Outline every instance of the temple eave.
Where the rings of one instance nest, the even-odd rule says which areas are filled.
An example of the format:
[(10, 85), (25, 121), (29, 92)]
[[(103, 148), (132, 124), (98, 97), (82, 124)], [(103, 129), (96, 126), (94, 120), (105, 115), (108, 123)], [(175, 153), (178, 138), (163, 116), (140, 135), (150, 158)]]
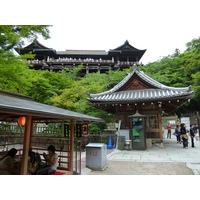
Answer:
[[(185, 95), (169, 96), (165, 96), (161, 97), (157, 96), (150, 98), (126, 98), (122, 97), (116, 98), (118, 97), (114, 98), (113, 99), (112, 95), (94, 97), (88, 98), (89, 101), (94, 102), (101, 102), (105, 104), (106, 103), (112, 103), (114, 102), (119, 103), (136, 102), (143, 102), (160, 101), (175, 100), (179, 100), (183, 99), (187, 100), (188, 99), (192, 99), (194, 97), (194, 93), (193, 92), (189, 92), (191, 93)], [(120, 94), (118, 95), (119, 97), (120, 95)], [(117, 94), (115, 95), (117, 96)]]

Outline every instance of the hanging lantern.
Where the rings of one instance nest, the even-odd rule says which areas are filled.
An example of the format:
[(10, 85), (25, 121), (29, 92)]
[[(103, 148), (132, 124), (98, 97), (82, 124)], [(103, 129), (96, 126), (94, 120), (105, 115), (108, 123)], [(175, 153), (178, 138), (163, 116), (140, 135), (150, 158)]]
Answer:
[(22, 126), (24, 126), (26, 123), (26, 117), (24, 116), (18, 118), (18, 123)]

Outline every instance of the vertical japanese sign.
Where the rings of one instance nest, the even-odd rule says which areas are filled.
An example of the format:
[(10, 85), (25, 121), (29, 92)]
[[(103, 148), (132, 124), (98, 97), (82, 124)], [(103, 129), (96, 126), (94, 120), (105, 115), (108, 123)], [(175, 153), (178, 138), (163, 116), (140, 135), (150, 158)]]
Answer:
[(82, 124), (76, 124), (76, 137), (82, 137)]
[(66, 124), (64, 126), (64, 137), (69, 137), (69, 126), (70, 125)]
[(82, 134), (84, 135), (88, 135), (88, 124), (82, 124)]

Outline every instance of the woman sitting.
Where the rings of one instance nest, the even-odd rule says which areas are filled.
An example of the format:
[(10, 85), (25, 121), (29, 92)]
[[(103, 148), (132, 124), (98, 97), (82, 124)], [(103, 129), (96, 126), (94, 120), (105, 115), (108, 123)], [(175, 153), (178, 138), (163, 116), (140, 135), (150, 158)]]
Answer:
[(15, 148), (11, 148), (13, 149), (10, 149), (8, 153), (1, 159), (0, 164), (0, 175), (8, 175), (15, 174), (17, 172), (15, 168), (14, 167), (13, 163), (15, 155), (16, 155), (17, 151)]
[(45, 160), (50, 167), (48, 171), (48, 174), (51, 174), (56, 172), (58, 163), (58, 155), (59, 154), (55, 153), (55, 147), (52, 145), (51, 145), (47, 148), (48, 152), (48, 155), (47, 155), (44, 153), (43, 155), (45, 159)]
[(35, 174), (36, 171), (38, 166), (38, 163), (36, 159), (36, 153), (32, 151), (29, 151), (29, 155), (28, 168), (27, 173), (28, 175), (32, 175)]

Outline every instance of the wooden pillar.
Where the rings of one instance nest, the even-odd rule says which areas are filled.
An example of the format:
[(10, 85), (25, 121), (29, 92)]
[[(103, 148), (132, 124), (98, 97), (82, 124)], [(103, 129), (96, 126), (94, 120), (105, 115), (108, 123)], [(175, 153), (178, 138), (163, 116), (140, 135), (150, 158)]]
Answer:
[(50, 68), (50, 72), (53, 72), (53, 66), (51, 64), (49, 70)]
[(99, 64), (97, 68), (98, 69), (98, 73), (102, 72), (101, 71)]
[(89, 72), (89, 68), (87, 64), (86, 69), (86, 74), (90, 73)]
[(163, 135), (162, 122), (162, 111), (160, 106), (159, 108), (158, 118), (159, 130), (159, 134), (161, 139), (163, 139)]
[(70, 159), (69, 164), (70, 162), (69, 171), (73, 173), (73, 159), (74, 145), (74, 120), (70, 120)]
[(23, 150), (22, 162), (21, 169), (21, 175), (27, 175), (28, 159), (29, 148), (31, 135), (33, 123), (32, 122), (32, 117), (30, 116), (26, 116), (26, 120), (25, 131), (24, 135)]
[(129, 64), (129, 57), (127, 57), (127, 64)]
[(32, 142), (34, 131), (34, 126), (35, 122), (33, 121), (32, 120), (31, 131), (30, 139), (29, 146), (29, 150), (33, 151), (32, 150)]

